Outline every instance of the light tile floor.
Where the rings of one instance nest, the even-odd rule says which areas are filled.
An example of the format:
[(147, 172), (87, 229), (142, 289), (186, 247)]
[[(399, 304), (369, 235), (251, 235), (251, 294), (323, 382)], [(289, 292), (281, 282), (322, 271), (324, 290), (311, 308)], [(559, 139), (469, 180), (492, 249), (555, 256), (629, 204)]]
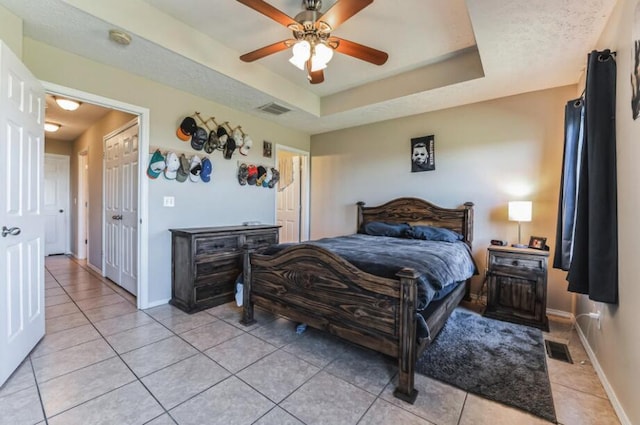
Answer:
[[(350, 345), (328, 335), (311, 329), (300, 335), (296, 334), (294, 323), (257, 310), (258, 324), (248, 328), (239, 325), (240, 310), (231, 303), (189, 315), (167, 304), (139, 312), (131, 295), (65, 256), (46, 258), (46, 336), (0, 390), (0, 425), (41, 424), (143, 424), (164, 425), (168, 424), (345, 425), (409, 424), (414, 425), (543, 424), (547, 422), (521, 411), (492, 402), (417, 374), (416, 387), (421, 393), (413, 406), (392, 397), (396, 363), (377, 353)], [(568, 344), (575, 364), (547, 359), (558, 421), (563, 425), (620, 424), (575, 332), (567, 319), (551, 318), (551, 332), (544, 336)]]

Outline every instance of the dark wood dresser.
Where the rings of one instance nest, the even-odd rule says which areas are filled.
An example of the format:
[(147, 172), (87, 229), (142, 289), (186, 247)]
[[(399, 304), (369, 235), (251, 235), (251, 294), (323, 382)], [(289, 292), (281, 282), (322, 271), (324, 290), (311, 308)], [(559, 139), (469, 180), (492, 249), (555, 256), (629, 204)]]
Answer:
[(488, 250), (488, 266), (487, 273), (488, 287), (487, 306), (483, 315), (489, 317), (532, 326), (548, 331), (548, 320), (546, 315), (548, 251), (525, 248), (519, 248), (496, 246), (490, 246)]
[(172, 234), (172, 297), (169, 303), (184, 311), (190, 313), (234, 300), (235, 282), (243, 270), (243, 257), (242, 249), (246, 244), (249, 248), (256, 249), (278, 243), (279, 226), (271, 225), (252, 225), (250, 226), (232, 226), (197, 228), (169, 229)]

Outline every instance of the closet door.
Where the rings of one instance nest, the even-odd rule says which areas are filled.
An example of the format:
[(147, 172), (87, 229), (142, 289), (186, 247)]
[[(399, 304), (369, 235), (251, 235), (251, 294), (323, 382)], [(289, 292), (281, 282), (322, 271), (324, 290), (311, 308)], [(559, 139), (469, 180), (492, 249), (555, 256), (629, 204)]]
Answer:
[(137, 295), (137, 271), (138, 191), (138, 128), (137, 120), (124, 128), (108, 136), (105, 140), (105, 175), (104, 200), (105, 222), (104, 234), (105, 248), (105, 273), (107, 277), (133, 294)]

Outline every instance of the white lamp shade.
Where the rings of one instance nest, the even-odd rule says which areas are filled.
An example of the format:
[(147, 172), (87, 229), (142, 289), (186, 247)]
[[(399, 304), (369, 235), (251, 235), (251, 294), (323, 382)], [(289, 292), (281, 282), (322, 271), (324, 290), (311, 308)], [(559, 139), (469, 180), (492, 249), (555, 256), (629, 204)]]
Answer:
[(298, 42), (293, 46), (292, 51), (293, 56), (289, 60), (292, 64), (302, 70), (304, 70), (306, 61), (308, 60), (311, 54), (311, 47), (310, 43), (304, 40)]
[(526, 222), (530, 222), (532, 219), (532, 201), (510, 201), (508, 204), (508, 219), (511, 221)]

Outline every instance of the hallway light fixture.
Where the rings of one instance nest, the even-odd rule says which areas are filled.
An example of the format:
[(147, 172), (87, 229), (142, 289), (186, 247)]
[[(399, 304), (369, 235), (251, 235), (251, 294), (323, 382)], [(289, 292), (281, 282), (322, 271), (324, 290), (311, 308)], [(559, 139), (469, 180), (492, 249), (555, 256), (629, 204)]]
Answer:
[(70, 99), (54, 97), (56, 103), (63, 109), (69, 111), (74, 111), (78, 109), (82, 103), (77, 101)]
[(47, 132), (54, 132), (58, 131), (61, 126), (60, 124), (53, 123), (49, 122), (45, 122), (44, 126), (44, 130)]

